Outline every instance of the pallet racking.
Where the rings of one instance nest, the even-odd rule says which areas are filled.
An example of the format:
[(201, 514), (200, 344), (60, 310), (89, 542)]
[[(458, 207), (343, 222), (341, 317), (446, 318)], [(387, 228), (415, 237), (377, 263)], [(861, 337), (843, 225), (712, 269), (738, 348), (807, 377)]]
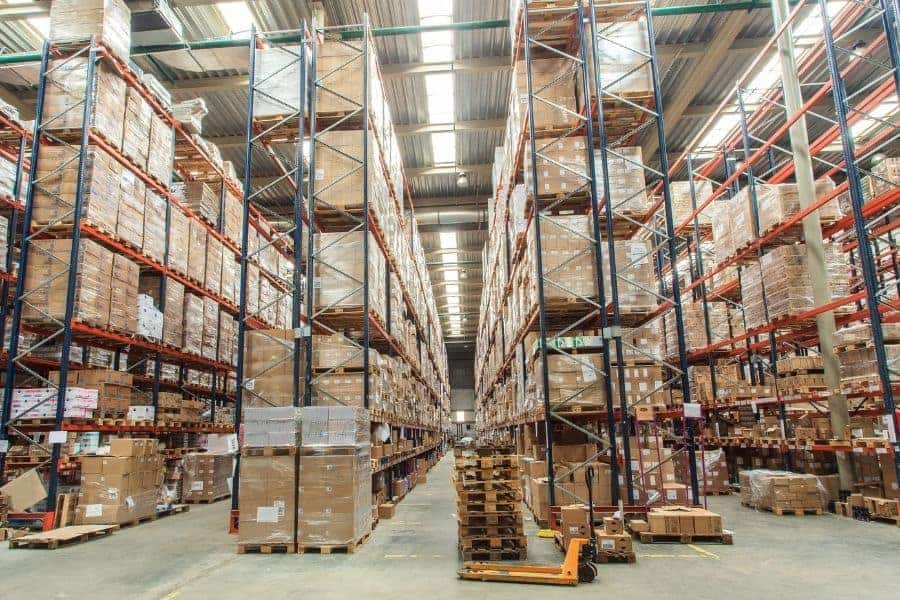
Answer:
[[(638, 269), (642, 263), (677, 266), (667, 168), (652, 169), (627, 148), (642, 131), (655, 128), (665, 157), (665, 137), (651, 12), (646, 2), (524, 2), (514, 20), (514, 61), (521, 58), (527, 85), (522, 101), (527, 121), (517, 137), (507, 141), (512, 169), (503, 173), (495, 194), (494, 228), (505, 232), (499, 249), (486, 256), (487, 274), (482, 306), (500, 306), (499, 314), (515, 303), (513, 280), (525, 272), (526, 234), (510, 242), (510, 197), (523, 163), (528, 194), (525, 211), (526, 229), (533, 226), (536, 301), (510, 329), (484, 311), (479, 330), (475, 385), (481, 417), (479, 426), (486, 435), (509, 433), (542, 439), (546, 449), (549, 506), (560, 505), (560, 489), (568, 500), (585, 501), (557, 483), (601, 455), (609, 454), (612, 505), (620, 504), (619, 480), (623, 481), (625, 509), (641, 512), (661, 483), (648, 484), (654, 472), (673, 457), (646, 464), (631, 445), (632, 430), (644, 441), (653, 433), (633, 419), (638, 406), (650, 404), (664, 387), (680, 387), (685, 402), (690, 402), (679, 280), (674, 279), (653, 290), (642, 281)], [(532, 351), (524, 342), (534, 330), (539, 335), (534, 348), (542, 376), (536, 387), (540, 407), (495, 419), (485, 418), (500, 401), (498, 389), (503, 385), (526, 386), (524, 374)], [(660, 228), (643, 221), (643, 182), (636, 191), (601, 174), (625, 169), (641, 178), (660, 177), (665, 219)], [(579, 432), (601, 449), (572, 469), (554, 473), (553, 440), (559, 429)], [(574, 109), (553, 96), (553, 85), (565, 75), (537, 84), (533, 73), (540, 58), (557, 59), (582, 82)], [(551, 399), (548, 362), (551, 356), (563, 357), (584, 371), (584, 382), (558, 402)], [(675, 331), (679, 349), (672, 361), (639, 345), (628, 335), (667, 323)], [(565, 229), (580, 245), (576, 256), (545, 266), (542, 254), (542, 228)], [(556, 195), (541, 194), (544, 175), (537, 165), (541, 161), (578, 183)], [(552, 147), (577, 137), (583, 138), (584, 159), (575, 167), (551, 156)], [(661, 372), (661, 380), (636, 394), (625, 393), (629, 367)], [(698, 498), (693, 421), (688, 421), (679, 447), (690, 456), (688, 466), (692, 498)], [(564, 279), (567, 265), (582, 257), (591, 263), (593, 293), (578, 282)], [(546, 106), (567, 116), (568, 125), (542, 130), (535, 121), (535, 112)], [(565, 222), (569, 214), (586, 215), (587, 229), (577, 231)], [(628, 88), (634, 74), (645, 77), (644, 90)], [(579, 397), (592, 398), (597, 408), (577, 407)], [(623, 301), (620, 288), (641, 299), (646, 303)], [(582, 330), (595, 330), (600, 334), (575, 339)], [(636, 249), (622, 259), (621, 245)], [(501, 282), (497, 296), (490, 290), (495, 279)]]
[[(775, 449), (782, 454), (789, 469), (792, 451), (803, 450), (836, 454), (838, 463), (849, 455), (882, 455), (890, 460), (889, 468), (900, 474), (896, 443), (897, 413), (893, 396), (897, 386), (885, 344), (886, 327), (897, 320), (895, 238), (897, 201), (900, 196), (897, 179), (870, 162), (880, 152), (892, 153), (898, 129), (882, 112), (898, 95), (898, 70), (895, 7), (890, 3), (872, 1), (831, 6), (824, 1), (817, 4), (824, 35), (795, 52), (794, 29), (803, 29), (809, 14), (801, 5), (788, 14), (786, 7), (776, 7), (776, 34), (670, 170), (671, 177), (686, 173), (690, 191), (690, 208), (674, 229), (680, 236), (679, 253), (690, 260), (690, 272), (679, 273), (703, 314), (703, 343), (688, 352), (690, 365), (705, 365), (710, 372), (708, 401), (703, 405), (708, 444), (731, 448)], [(768, 296), (778, 294), (777, 283), (760, 280), (762, 322), (747, 321), (748, 280), (759, 259), (800, 239), (814, 246), (818, 238), (843, 252), (850, 287), (809, 299), (799, 308), (785, 312)], [(699, 226), (699, 216), (721, 206), (739, 207), (745, 201), (751, 234), (729, 252), (711, 252), (712, 232)], [(835, 341), (834, 324), (842, 328), (865, 325), (873, 368), (862, 385), (851, 385), (857, 378), (835, 370), (845, 343), (840, 328)], [(888, 441), (871, 446), (854, 443), (843, 431), (848, 415), (883, 415)], [(790, 180), (797, 181), (802, 203), (774, 221), (760, 209), (763, 194)], [(812, 388), (792, 387), (778, 364), (795, 356), (814, 356), (820, 362)], [(720, 435), (719, 427), (737, 418), (751, 424), (774, 410), (779, 429), (769, 437)], [(797, 436), (795, 416), (799, 411), (830, 416), (834, 440)], [(786, 67), (782, 77), (759, 76), (765, 53), (779, 44)], [(704, 146), (704, 132), (731, 110), (733, 127), (716, 147)], [(732, 330), (715, 335), (710, 326), (713, 304), (728, 306)], [(716, 365), (737, 366), (744, 392), (716, 379)], [(831, 177), (838, 183), (821, 192), (812, 188), (813, 175)], [(676, 405), (662, 419), (678, 418), (683, 410)], [(832, 207), (842, 201), (847, 214), (835, 216)], [(869, 37), (867, 44), (856, 43), (863, 32)], [(771, 224), (764, 228), (759, 225), (765, 215)]]
[[(449, 389), (443, 341), (433, 303), (414, 216), (405, 214), (408, 198), (389, 112), (383, 97), (368, 17), (361, 24), (336, 27), (304, 27), (298, 32), (252, 32), (250, 47), (250, 91), (248, 105), (244, 184), (245, 236), (248, 211), (254, 210), (291, 224), (278, 235), (286, 240), (293, 271), (279, 297), (290, 300), (292, 320), (289, 333), (255, 330), (253, 335), (266, 337), (284, 351), (271, 361), (249, 366), (245, 356), (252, 319), (267, 307), (260, 302), (254, 311), (246, 301), (252, 250), (245, 240), (242, 257), (235, 428), (240, 427), (241, 409), (253, 395), (253, 381), (268, 371), (288, 365), (293, 386), (290, 402), (293, 406), (340, 405), (344, 401), (328, 392), (324, 384), (330, 376), (361, 376), (361, 404), (370, 412), (371, 422), (413, 441), (413, 449), (373, 460), (373, 475), (385, 474), (389, 489), (394, 477), (406, 477), (416, 459), (431, 453), (440, 445), (441, 423), (449, 419)], [(411, 403), (414, 415), (393, 410), (370, 385), (376, 371), (370, 349), (394, 358), (420, 387), (409, 390), (410, 397), (388, 399)], [(359, 274), (338, 265), (334, 249), (359, 237)], [(333, 340), (337, 335), (349, 349), (336, 364), (321, 366), (315, 356)], [(257, 186), (250, 174), (260, 164), (274, 165), (280, 175)], [(232, 495), (231, 531), (237, 530), (241, 500), (237, 492)], [(278, 187), (290, 190), (290, 204), (271, 200)], [(320, 56), (325, 43), (339, 58)], [(372, 273), (373, 261), (385, 264), (384, 273)], [(359, 189), (344, 189), (353, 179), (362, 179)], [(385, 303), (373, 299), (375, 289), (383, 291)], [(388, 184), (377, 193), (373, 186), (376, 179)], [(324, 300), (326, 287), (341, 291)], [(336, 168), (326, 158), (342, 163)], [(335, 190), (344, 190), (336, 201)]]

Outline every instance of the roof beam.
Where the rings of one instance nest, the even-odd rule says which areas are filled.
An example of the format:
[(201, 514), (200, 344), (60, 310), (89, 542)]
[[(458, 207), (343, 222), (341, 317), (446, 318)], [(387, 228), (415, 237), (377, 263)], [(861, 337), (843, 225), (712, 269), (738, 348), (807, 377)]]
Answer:
[(456, 165), (442, 167), (427, 167), (405, 168), (406, 177), (415, 177), (441, 175), (456, 174), (462, 172), (470, 174), (475, 173), (490, 175), (492, 170), (492, 165), (488, 163), (480, 164)]
[(453, 123), (443, 123), (433, 124), (427, 123), (400, 125), (395, 125), (395, 131), (399, 137), (445, 132), (475, 131), (488, 130), (501, 130), (505, 129), (506, 123), (506, 119), (480, 119), (478, 120), (460, 121)]
[(249, 86), (249, 75), (235, 75), (233, 76), (209, 77), (198, 79), (192, 79), (171, 81), (167, 81), (165, 85), (170, 91), (174, 92), (189, 91), (193, 93), (207, 92), (230, 91), (241, 89), (247, 89)]
[(453, 196), (427, 197), (416, 197), (412, 199), (413, 210), (418, 211), (419, 209), (436, 208), (450, 209), (460, 207), (486, 207), (490, 198), (488, 193), (483, 195)]
[(429, 63), (415, 62), (411, 63), (381, 64), (381, 73), (384, 78), (401, 77), (415, 75), (424, 75), (430, 73), (453, 71), (457, 72), (487, 72), (512, 68), (510, 56), (499, 56), (497, 57), (490, 57), (463, 59), (458, 59), (451, 62)]
[[(680, 79), (679, 83), (664, 105), (663, 120), (669, 128), (674, 127), (690, 104), (699, 92), (715, 74), (739, 34), (751, 17), (748, 12), (731, 12), (726, 17), (723, 23), (717, 28), (713, 37), (707, 44), (707, 51), (693, 63), (685, 78)], [(642, 145), (642, 154), (646, 162), (654, 157), (659, 147), (658, 135), (648, 135)]]
[(14, 21), (23, 20), (36, 17), (46, 17), (49, 13), (49, 5), (45, 4), (35, 4), (14, 5), (4, 5), (0, 6), (0, 22)]

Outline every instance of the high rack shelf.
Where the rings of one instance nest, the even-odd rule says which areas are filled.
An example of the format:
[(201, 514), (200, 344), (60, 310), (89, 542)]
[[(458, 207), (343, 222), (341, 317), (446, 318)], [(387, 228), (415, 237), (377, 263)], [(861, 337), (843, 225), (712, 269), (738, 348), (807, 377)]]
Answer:
[[(449, 388), (444, 346), (414, 215), (406, 212), (409, 203), (396, 137), (384, 95), (368, 18), (360, 25), (318, 28), (304, 26), (299, 32), (252, 32), (250, 47), (250, 67), (244, 183), (245, 237), (247, 216), (254, 211), (275, 222), (287, 223), (271, 241), (282, 247), (290, 267), (280, 292), (264, 301), (248, 301), (255, 258), (267, 248), (262, 243), (257, 250), (244, 241), (242, 254), (235, 429), (240, 427), (243, 409), (250, 406), (361, 406), (369, 410), (373, 432), (386, 432), (412, 441), (413, 448), (373, 460), (373, 476), (384, 476), (389, 490), (394, 477), (405, 477), (413, 460), (436, 450), (449, 415)], [(293, 318), (288, 329), (253, 327), (252, 321), (283, 301)], [(291, 392), (274, 397), (271, 385), (260, 390), (258, 380), (276, 371), (291, 383)], [(233, 533), (240, 527), (239, 463), (234, 479), (230, 527)], [(385, 389), (375, 381), (388, 371), (409, 387)], [(269, 169), (277, 175), (261, 180), (251, 177), (258, 169)], [(355, 395), (343, 388), (351, 388), (360, 383)]]
[[(503, 171), (496, 174), (492, 230), (501, 232), (489, 242), (476, 360), (477, 425), (485, 436), (513, 436), (544, 447), (547, 468), (547, 503), (550, 507), (585, 499), (564, 482), (580, 479), (584, 466), (597, 460), (609, 463), (610, 506), (624, 502), (628, 511), (639, 511), (663, 493), (660, 469), (684, 452), (690, 498), (699, 497), (695, 455), (695, 420), (682, 428), (675, 454), (659, 460), (642, 460), (643, 451), (633, 446), (657, 435), (635, 412), (651, 404), (664, 389), (678, 388), (685, 403), (690, 403), (679, 280), (655, 284), (654, 269), (678, 267), (666, 164), (657, 169), (644, 162), (633, 143), (646, 130), (657, 136), (663, 157), (666, 147), (652, 17), (647, 2), (522, 2), (512, 22), (517, 88), (512, 90)], [(573, 433), (599, 448), (557, 472), (554, 466), (553, 444), (572, 438)], [(660, 226), (647, 221), (646, 179), (659, 180), (664, 219)], [(643, 339), (654, 327), (669, 327), (677, 348), (671, 359)], [(634, 373), (649, 374), (638, 389), (631, 382)]]
[[(684, 178), (676, 226), (678, 256), (689, 269), (665, 272), (669, 280), (682, 279), (692, 301), (686, 304), (694, 318), (690, 326), (688, 356), (691, 388), (703, 405), (704, 443), (729, 449), (733, 455), (749, 451), (755, 464), (793, 468), (805, 452), (832, 457), (841, 476), (841, 489), (856, 491), (862, 484), (854, 475), (860, 457), (877, 457), (885, 483), (900, 476), (897, 439), (898, 415), (893, 395), (900, 387), (895, 368), (898, 313), (897, 212), (900, 190), (897, 162), (898, 125), (886, 116), (897, 103), (900, 77), (894, 3), (875, 1), (831, 3), (823, 1), (813, 6), (775, 7), (776, 34), (669, 170), (670, 177)], [(665, 424), (684, 415), (676, 402), (656, 417)]]

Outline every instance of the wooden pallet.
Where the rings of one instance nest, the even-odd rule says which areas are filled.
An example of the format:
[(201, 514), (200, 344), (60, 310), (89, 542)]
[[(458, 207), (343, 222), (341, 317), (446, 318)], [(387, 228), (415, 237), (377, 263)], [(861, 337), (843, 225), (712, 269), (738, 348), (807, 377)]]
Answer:
[(511, 537), (524, 536), (524, 525), (520, 523), (512, 525), (487, 525), (477, 526), (460, 524), (458, 528), (458, 533), (460, 538), (482, 538)]
[(503, 513), (512, 514), (518, 511), (520, 507), (520, 502), (479, 502), (457, 503), (458, 513), (462, 514), (483, 513)]
[(237, 554), (253, 553), (264, 554), (292, 554), (297, 552), (297, 545), (292, 543), (280, 544), (271, 544), (237, 543)]
[(520, 490), (502, 490), (484, 491), (467, 490), (463, 491), (457, 491), (457, 495), (460, 502), (469, 503), (477, 503), (486, 502), (490, 503), (517, 502), (522, 500), (522, 494)]
[(119, 525), (78, 525), (76, 526), (69, 526), (49, 531), (36, 533), (9, 540), (9, 548), (32, 548), (55, 549), (63, 546), (72, 545), (108, 536), (119, 529)]
[(523, 535), (515, 535), (509, 536), (502, 535), (498, 536), (472, 537), (467, 536), (459, 538), (459, 547), (463, 550), (477, 550), (514, 549), (523, 548), (527, 546), (527, 538)]
[(162, 517), (169, 516), (186, 512), (190, 510), (190, 504), (173, 504), (168, 508), (161, 510), (159, 510), (156, 514), (157, 517)]
[(466, 491), (508, 491), (516, 488), (520, 486), (520, 481), (513, 479), (500, 479), (478, 480), (466, 480), (462, 481), (455, 478), (453, 479), (457, 492)]
[(511, 514), (472, 514), (458, 515), (459, 526), (479, 527), (502, 526), (509, 527), (523, 524), (523, 516), (521, 512)]
[(297, 544), (297, 553), (301, 554), (310, 553), (327, 554), (340, 553), (351, 554), (356, 552), (357, 548), (365, 543), (369, 538), (371, 534), (367, 533), (354, 542), (347, 544)]
[(230, 493), (228, 493), (215, 497), (210, 498), (192, 499), (188, 500), (188, 499), (183, 500), (184, 503), (189, 504), (210, 504), (224, 499), (230, 497)]
[(640, 542), (645, 544), (660, 543), (680, 543), (684, 544), (699, 543), (716, 543), (728, 545), (733, 544), (733, 531), (725, 530), (719, 534), (700, 535), (696, 534), (664, 534), (649, 532), (637, 532), (636, 534)]
[(295, 447), (244, 447), (241, 452), (243, 456), (288, 456), (296, 454), (298, 449)]
[(525, 560), (527, 556), (527, 548), (518, 548), (516, 549), (500, 549), (488, 550), (474, 549), (466, 550), (460, 549), (461, 558), (465, 561), (487, 561), (510, 560)]
[(762, 511), (770, 512), (778, 516), (789, 515), (803, 516), (804, 515), (821, 515), (825, 513), (822, 508), (797, 508), (793, 509), (789, 508), (765, 507), (757, 507), (757, 510)]

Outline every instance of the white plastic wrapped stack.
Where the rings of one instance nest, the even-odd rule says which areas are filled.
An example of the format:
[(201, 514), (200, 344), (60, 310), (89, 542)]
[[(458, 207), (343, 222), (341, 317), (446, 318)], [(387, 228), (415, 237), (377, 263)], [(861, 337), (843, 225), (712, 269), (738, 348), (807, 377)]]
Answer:
[(244, 407), (243, 412), (244, 429), (243, 434), (243, 446), (248, 447), (295, 447), (299, 445), (301, 428), (302, 408), (293, 406), (285, 406), (281, 407)]
[[(13, 392), (10, 413), (11, 419), (26, 418), (51, 418), (56, 416), (58, 390), (54, 388), (15, 388)], [(98, 399), (98, 390), (72, 387), (67, 387), (65, 400), (64, 417), (79, 418), (90, 418), (97, 407)]]
[(188, 132), (198, 134), (202, 133), (202, 120), (209, 113), (203, 98), (194, 98), (177, 103), (172, 106), (172, 113), (176, 120), (182, 123)]
[(370, 439), (368, 410), (363, 408), (344, 406), (333, 406), (329, 407), (303, 407), (302, 412), (302, 447), (327, 446), (354, 446), (369, 443)]
[(153, 298), (145, 294), (138, 294), (137, 334), (149, 339), (158, 341), (162, 338), (163, 330), (163, 313), (155, 307)]

